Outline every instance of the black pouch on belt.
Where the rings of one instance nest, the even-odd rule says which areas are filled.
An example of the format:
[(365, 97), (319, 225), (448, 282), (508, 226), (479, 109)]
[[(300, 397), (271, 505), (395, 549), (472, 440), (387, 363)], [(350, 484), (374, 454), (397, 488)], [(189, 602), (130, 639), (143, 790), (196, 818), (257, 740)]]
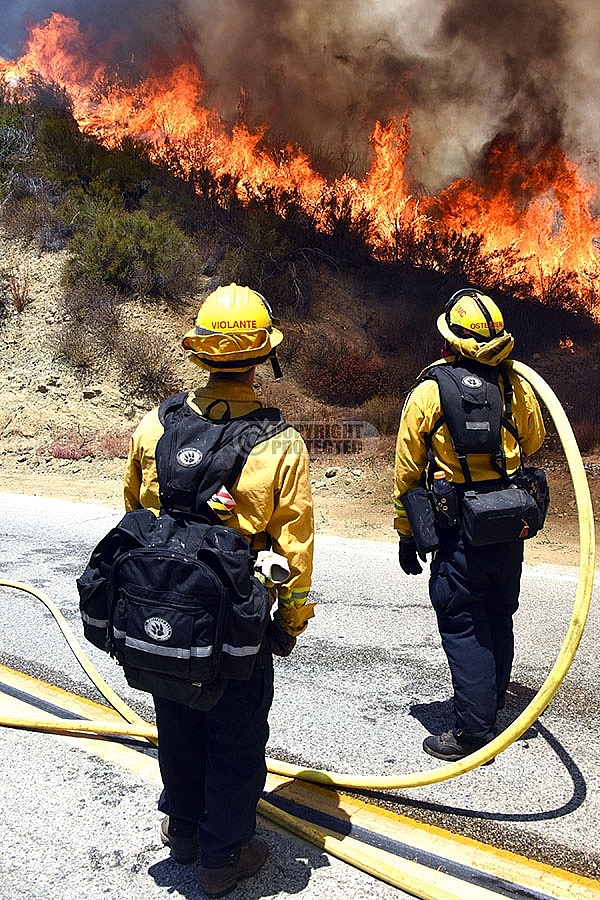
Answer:
[(435, 551), (439, 548), (439, 541), (435, 526), (434, 512), (429, 492), (423, 487), (417, 487), (406, 492), (401, 498), (413, 535), (418, 552), (423, 554)]
[(466, 539), (472, 546), (482, 546), (533, 537), (538, 532), (539, 510), (533, 497), (524, 490), (514, 487), (483, 493), (477, 493), (473, 490), (466, 491), (463, 499), (462, 518), (463, 532)]
[(510, 478), (511, 482), (531, 495), (535, 501), (538, 509), (538, 516), (536, 524), (536, 531), (542, 529), (544, 525), (550, 499), (550, 494), (546, 474), (544, 469), (533, 467), (521, 466)]

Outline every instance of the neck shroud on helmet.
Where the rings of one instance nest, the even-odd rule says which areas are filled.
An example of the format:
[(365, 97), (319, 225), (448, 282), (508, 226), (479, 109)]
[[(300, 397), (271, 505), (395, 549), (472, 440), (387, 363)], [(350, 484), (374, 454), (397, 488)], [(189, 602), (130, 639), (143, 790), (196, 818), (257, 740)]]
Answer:
[(477, 288), (465, 288), (456, 292), (450, 297), (437, 321), (437, 327), (449, 346), (456, 354), (477, 360), (488, 365), (496, 365), (509, 355), (514, 345), (514, 339), (505, 329), (503, 316), (498, 306), (492, 299)]
[(276, 320), (265, 298), (259, 293), (245, 286), (232, 283), (226, 286), (220, 286), (207, 297), (200, 306), (193, 328), (185, 334), (182, 343), (190, 361), (211, 372), (229, 371), (246, 372), (271, 358), (276, 376), (281, 374), (276, 359), (276, 349), (284, 338), (282, 332), (275, 327)]

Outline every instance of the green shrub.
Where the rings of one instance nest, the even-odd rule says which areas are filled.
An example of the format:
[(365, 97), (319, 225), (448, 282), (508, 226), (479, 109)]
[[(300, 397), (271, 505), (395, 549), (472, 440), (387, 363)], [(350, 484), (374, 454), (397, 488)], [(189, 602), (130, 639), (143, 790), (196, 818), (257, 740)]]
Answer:
[(197, 281), (198, 260), (194, 247), (179, 228), (164, 214), (152, 220), (143, 210), (130, 213), (112, 210), (100, 212), (88, 234), (76, 234), (69, 243), (70, 257), (65, 272), (66, 283), (72, 285), (79, 281), (104, 282), (120, 290), (140, 296), (161, 297), (174, 300), (194, 291)]
[(220, 268), (224, 279), (248, 285), (263, 293), (275, 310), (291, 310), (305, 316), (312, 302), (313, 253), (296, 245), (295, 236), (288, 235), (285, 221), (278, 215), (253, 203), (251, 210), (238, 217), (234, 224), (230, 225), (228, 236), (231, 243), (225, 253)]
[(35, 118), (35, 150), (34, 157), (40, 176), (51, 183), (57, 193), (78, 184), (86, 184), (106, 161), (109, 151), (92, 138), (81, 132), (69, 106), (67, 104), (61, 108), (40, 108)]
[(17, 161), (20, 155), (26, 152), (30, 146), (31, 138), (21, 126), (18, 122), (12, 122), (7, 116), (0, 114), (0, 171), (7, 171), (12, 163)]
[(34, 141), (31, 127), (28, 124), (28, 117), (24, 108), (10, 96), (10, 91), (3, 83), (0, 87), (0, 172), (7, 174), (12, 173), (19, 163), (31, 155)]

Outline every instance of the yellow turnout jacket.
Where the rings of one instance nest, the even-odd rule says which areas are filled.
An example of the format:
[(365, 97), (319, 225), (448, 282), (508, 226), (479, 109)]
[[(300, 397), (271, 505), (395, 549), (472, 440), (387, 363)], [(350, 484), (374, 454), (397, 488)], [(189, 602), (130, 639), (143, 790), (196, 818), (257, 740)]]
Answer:
[[(396, 444), (394, 486), (394, 528), (401, 534), (410, 535), (411, 531), (401, 499), (405, 492), (422, 484), (422, 478), (428, 462), (425, 436), (431, 433), (441, 414), (441, 406), (438, 385), (434, 380), (425, 380), (418, 383), (407, 396), (401, 416)], [(545, 434), (545, 430), (539, 404), (531, 386), (512, 370), (508, 361), (507, 369), (513, 390), (512, 419), (518, 433), (523, 456), (529, 456), (541, 447)], [(432, 448), (438, 468), (445, 471), (448, 480), (458, 483), (464, 483), (464, 477), (451, 441), (449, 430), (444, 422), (431, 436)], [(501, 478), (499, 472), (491, 466), (490, 454), (469, 454), (469, 467), (473, 481), (487, 481)], [(519, 466), (521, 457), (518, 443), (506, 429), (501, 428), (503, 450), (508, 474), (512, 474)]]
[[(296, 636), (302, 632), (313, 615), (314, 603), (308, 602), (313, 561), (314, 528), (308, 452), (303, 439), (293, 427), (289, 428), (253, 448), (231, 492), (237, 504), (224, 523), (239, 531), (257, 550), (268, 546), (285, 557), (290, 569), (290, 578), (278, 587), (278, 619), (289, 634)], [(156, 408), (144, 416), (131, 438), (124, 479), (124, 496), (126, 511), (141, 507), (150, 508), (158, 515), (160, 507), (158, 479), (155, 458), (155, 447), (164, 430)], [(199, 413), (215, 400), (227, 400), (233, 417), (238, 417), (263, 406), (252, 388), (239, 382), (213, 376), (210, 385), (190, 392), (186, 401)], [(216, 418), (223, 412), (218, 406), (215, 411)]]

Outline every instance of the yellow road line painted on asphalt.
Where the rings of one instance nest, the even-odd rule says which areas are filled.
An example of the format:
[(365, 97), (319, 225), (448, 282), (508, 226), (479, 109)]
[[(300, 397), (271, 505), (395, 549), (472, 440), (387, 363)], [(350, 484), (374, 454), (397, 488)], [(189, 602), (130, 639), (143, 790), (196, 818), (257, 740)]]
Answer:
[[(496, 897), (526, 896), (564, 900), (600, 900), (600, 882), (444, 830), (376, 806), (359, 797), (346, 795), (306, 782), (269, 774), (266, 785), (267, 795), (259, 805), (259, 813), (350, 863), (369, 870), (368, 859), (378, 857), (378, 870), (386, 873), (382, 879), (404, 886), (413, 878), (419, 889), (415, 896), (428, 897), (427, 881), (431, 883), (432, 897), (480, 900)], [(37, 721), (59, 722), (62, 717), (121, 723), (121, 717), (112, 709), (32, 677), (0, 665), (0, 716), (17, 716)], [(139, 739), (135, 741), (102, 737), (51, 734), (53, 739), (67, 741), (128, 770), (159, 787), (160, 779), (154, 748)], [(432, 867), (432, 858), (448, 863), (449, 874)], [(429, 859), (429, 866), (419, 862), (420, 857)], [(317, 821), (319, 817), (327, 820), (325, 827)], [(506, 885), (515, 887), (514, 893), (507, 892)], [(370, 841), (379, 842), (383, 848), (374, 847)], [(456, 872), (463, 872), (463, 878), (456, 877)]]
[[(79, 696), (20, 672), (0, 665), (0, 719), (4, 716), (17, 716), (23, 719), (29, 718), (36, 721), (60, 722), (62, 717), (58, 712), (52, 712), (52, 706), (64, 711), (71, 718), (79, 717), (83, 719), (122, 723), (122, 717), (111, 708)], [(56, 735), (50, 732), (49, 736), (56, 740), (63, 740), (124, 768), (158, 786), (161, 782), (155, 755), (142, 752), (125, 742), (100, 736)], [(10, 695), (7, 690), (17, 692), (19, 696)], [(140, 747), (146, 743), (139, 739), (137, 743)], [(148, 752), (152, 749), (148, 743)]]
[(265, 815), (293, 833), (308, 840), (324, 851), (369, 873), (381, 880), (404, 890), (422, 900), (499, 900), (498, 891), (488, 889), (448, 874), (444, 871), (426, 866), (378, 847), (298, 818), (282, 811), (267, 803), (259, 807)]
[(600, 900), (600, 882), (478, 841), (435, 826), (423, 823), (374, 805), (358, 797), (341, 794), (329, 789), (275, 775), (268, 775), (266, 789), (301, 807), (308, 807), (343, 823), (350, 823), (360, 834), (360, 829), (389, 838), (415, 850), (415, 857), (422, 852), (443, 858), (539, 893), (565, 900)]

